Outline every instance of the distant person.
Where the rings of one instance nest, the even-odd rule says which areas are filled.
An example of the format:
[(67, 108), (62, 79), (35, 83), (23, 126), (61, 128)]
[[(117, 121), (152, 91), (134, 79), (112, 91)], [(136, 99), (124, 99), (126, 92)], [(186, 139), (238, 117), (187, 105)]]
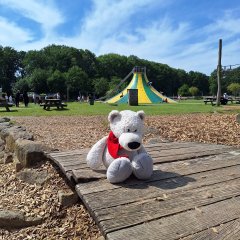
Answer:
[(18, 90), (15, 96), (15, 101), (16, 107), (19, 107), (20, 97), (20, 91)]
[(79, 102), (81, 102), (81, 97), (79, 95), (77, 98), (78, 103)]
[(23, 99), (25, 107), (28, 107), (29, 102), (29, 98), (27, 93), (26, 90), (23, 94)]
[(59, 91), (56, 95), (57, 100), (58, 99), (61, 99)]
[(224, 99), (228, 100), (229, 98), (228, 94), (226, 93), (224, 93), (223, 96)]
[(33, 102), (36, 104), (37, 100), (36, 102), (37, 98), (36, 100), (36, 94), (34, 92), (32, 95)]
[(7, 95), (3, 94), (3, 95), (5, 99), (7, 103), (8, 101), (8, 95), (6, 94)]
[(9, 103), (13, 103), (13, 99), (11, 94), (8, 99)]

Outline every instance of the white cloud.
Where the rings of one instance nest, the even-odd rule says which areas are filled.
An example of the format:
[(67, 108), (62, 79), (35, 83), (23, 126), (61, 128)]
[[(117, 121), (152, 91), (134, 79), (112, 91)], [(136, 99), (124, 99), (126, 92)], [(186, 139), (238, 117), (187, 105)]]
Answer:
[[(216, 66), (217, 62), (218, 42), (219, 37), (223, 39), (223, 61), (224, 65), (236, 63), (240, 54), (240, 19), (235, 11), (234, 15), (229, 9), (218, 19), (213, 19), (207, 24), (199, 29), (194, 22), (186, 22), (183, 15), (182, 20), (177, 23), (172, 21), (166, 10), (171, 11), (171, 5), (175, 1), (135, 0), (92, 0), (92, 7), (81, 21), (81, 26), (79, 21), (79, 34), (73, 37), (63, 37), (57, 34), (55, 30), (65, 19), (61, 12), (54, 4), (54, 0), (49, 1), (45, 0), (40, 1), (26, 0), (22, 1), (16, 0), (0, 0), (0, 4), (11, 9), (40, 24), (42, 27), (44, 34), (43, 38), (33, 42), (29, 31), (22, 29), (15, 23), (10, 22), (5, 19), (0, 19), (0, 43), (4, 42), (8, 45), (17, 46), (21, 49), (27, 50), (32, 49), (39, 49), (50, 44), (63, 44), (79, 48), (88, 49), (98, 55), (113, 52), (125, 55), (133, 55), (150, 60), (168, 64), (173, 67), (182, 68), (188, 71), (192, 70), (204, 72), (210, 74)], [(152, 19), (146, 14), (146, 18), (148, 22), (136, 23), (134, 28), (132, 28), (133, 23), (137, 14), (148, 13), (154, 9), (159, 9), (160, 14), (158, 18)]]
[(22, 1), (16, 0), (0, 0), (0, 5), (2, 5), (15, 11), (19, 14), (21, 14), (25, 17), (30, 19), (38, 23), (40, 23), (45, 34), (45, 37), (50, 36), (53, 29), (64, 21), (64, 18), (54, 5), (52, 1), (42, 1), (26, 0)]
[[(32, 40), (32, 38), (31, 33), (27, 30), (22, 29), (19, 27), (13, 22), (9, 22), (7, 19), (0, 17), (0, 41), (1, 45), (11, 46), (15, 46), (16, 48), (16, 44), (19, 47), (23, 44), (27, 42)], [(16, 40), (17, 38), (17, 42)]]

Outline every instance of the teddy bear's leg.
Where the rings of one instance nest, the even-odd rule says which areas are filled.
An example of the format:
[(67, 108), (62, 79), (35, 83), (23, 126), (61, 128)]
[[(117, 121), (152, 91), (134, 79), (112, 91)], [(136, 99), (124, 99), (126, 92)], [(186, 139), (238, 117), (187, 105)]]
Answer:
[(114, 160), (109, 166), (107, 170), (107, 179), (112, 183), (118, 183), (122, 182), (128, 178), (131, 175), (132, 171), (132, 167), (131, 163), (129, 159), (124, 157), (119, 158), (115, 159)]
[(153, 161), (151, 157), (146, 153), (140, 153), (133, 158), (132, 162), (133, 174), (139, 179), (147, 179), (151, 177), (153, 170)]

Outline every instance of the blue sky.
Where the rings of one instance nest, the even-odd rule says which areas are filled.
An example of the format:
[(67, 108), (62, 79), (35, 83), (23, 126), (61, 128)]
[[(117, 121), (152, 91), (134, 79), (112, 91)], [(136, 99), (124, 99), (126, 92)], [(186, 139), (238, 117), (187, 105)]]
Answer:
[(116, 53), (127, 56), (134, 55), (149, 60), (167, 64), (172, 67), (183, 69), (187, 71), (197, 71), (209, 74), (216, 68), (218, 53), (218, 41), (221, 37), (223, 41), (223, 52), (222, 65), (240, 64), (240, 0), (234, 0), (229, 1), (223, 0), (23, 0), (0, 0), (0, 45), (13, 47), (17, 50), (26, 50), (40, 49), (50, 44), (60, 44), (75, 47), (81, 49), (88, 49), (97, 55), (109, 53)]

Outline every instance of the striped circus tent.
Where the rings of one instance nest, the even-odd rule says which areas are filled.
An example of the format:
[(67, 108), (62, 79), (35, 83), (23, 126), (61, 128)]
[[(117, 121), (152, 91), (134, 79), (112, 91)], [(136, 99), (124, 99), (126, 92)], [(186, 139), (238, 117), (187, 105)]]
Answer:
[(176, 101), (172, 100), (172, 99), (165, 96), (158, 92), (151, 84), (152, 83), (148, 81), (146, 74), (146, 68), (136, 67), (134, 67), (132, 71), (133, 75), (131, 82), (129, 84), (124, 90), (113, 97), (105, 101), (108, 103), (126, 103), (128, 102), (129, 94), (129, 89), (137, 89), (138, 91), (138, 103), (141, 104), (146, 104), (161, 103), (165, 102), (170, 103), (176, 103)]

